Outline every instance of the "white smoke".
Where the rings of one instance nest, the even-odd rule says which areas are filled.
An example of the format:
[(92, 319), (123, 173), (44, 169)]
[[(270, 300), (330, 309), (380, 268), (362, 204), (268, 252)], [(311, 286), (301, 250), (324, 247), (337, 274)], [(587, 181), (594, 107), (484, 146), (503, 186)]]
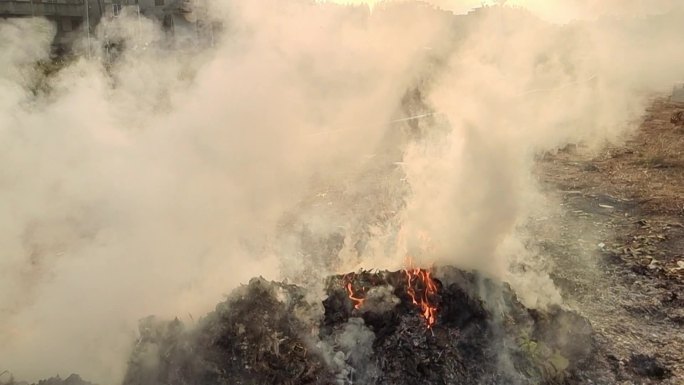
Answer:
[[(667, 90), (682, 74), (681, 18), (667, 15), (635, 20), (585, 21), (558, 27), (522, 10), (494, 8), (464, 18), (418, 3), (381, 4), (372, 9), (301, 1), (264, 0), (244, 2), (214, 2), (214, 15), (223, 21), (225, 33), (203, 52), (170, 51), (161, 47), (163, 36), (158, 23), (126, 17), (99, 27), (89, 47), (48, 78), (43, 73), (54, 28), (42, 20), (0, 21), (0, 102), (2, 238), (3, 252), (0, 261), (0, 364), (19, 378), (31, 380), (71, 371), (104, 385), (120, 381), (138, 319), (146, 315), (202, 315), (230, 289), (253, 276), (301, 278), (312, 273), (314, 279), (341, 268), (401, 266), (408, 252), (421, 264), (439, 263), (481, 268), (505, 279), (512, 257), (525, 251), (517, 230), (540, 198), (529, 170), (535, 153), (580, 140), (596, 146), (625, 134), (651, 92)], [(411, 135), (412, 120), (397, 123), (407, 90), (419, 88), (431, 119), (416, 119), (421, 135)], [(302, 252), (303, 228), (315, 239), (340, 233), (339, 245), (320, 253), (321, 244), (311, 241), (316, 252)], [(110, 64), (103, 42), (115, 38), (124, 42), (121, 56)], [(542, 274), (519, 287), (523, 296), (549, 284)], [(540, 305), (557, 297), (529, 299)], [(310, 262), (314, 255), (323, 261), (320, 269)], [(632, 7), (627, 15), (641, 14), (642, 8)]]

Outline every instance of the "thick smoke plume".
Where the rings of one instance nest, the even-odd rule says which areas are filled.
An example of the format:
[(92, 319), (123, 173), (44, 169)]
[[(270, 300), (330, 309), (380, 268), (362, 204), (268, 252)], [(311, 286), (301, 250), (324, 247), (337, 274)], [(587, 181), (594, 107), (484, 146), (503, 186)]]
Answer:
[[(667, 90), (682, 77), (684, 16), (674, 0), (643, 8), (637, 2), (581, 2), (513, 2), (464, 15), (470, 4), (455, 8), (452, 3), (384, 2), (371, 8), (309, 1), (260, 0), (212, 3), (225, 31), (202, 52), (167, 49), (158, 23), (131, 15), (100, 25), (91, 40), (77, 43), (76, 54), (55, 71), (46, 70), (54, 27), (42, 19), (0, 21), (0, 160), (1, 241), (0, 274), (0, 368), (28, 381), (72, 371), (104, 385), (120, 382), (139, 318), (147, 315), (197, 317), (209, 310), (226, 292), (251, 277), (283, 278), (314, 285), (326, 274), (360, 267), (397, 268), (411, 255), (416, 265), (447, 264), (480, 269), (510, 281), (528, 305), (542, 306), (560, 299), (543, 271), (514, 274), (510, 264), (544, 259), (525, 246), (524, 220), (546, 206), (529, 171), (535, 155), (577, 141), (595, 149), (608, 140), (619, 140), (628, 132), (650, 95)], [(126, 44), (115, 60), (101, 47), (113, 36)], [(578, 20), (567, 20), (567, 6)]]

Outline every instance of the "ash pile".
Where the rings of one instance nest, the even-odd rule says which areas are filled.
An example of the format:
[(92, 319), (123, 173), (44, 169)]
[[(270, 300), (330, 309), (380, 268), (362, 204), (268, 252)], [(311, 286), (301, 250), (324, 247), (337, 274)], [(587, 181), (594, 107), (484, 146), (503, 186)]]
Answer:
[(289, 384), (376, 384), (380, 385), (465, 384), (554, 384), (582, 382), (582, 368), (589, 366), (594, 355), (593, 331), (588, 321), (575, 313), (556, 307), (542, 311), (524, 308), (508, 285), (478, 275), (453, 268), (443, 268), (433, 272), (418, 269), (389, 272), (363, 272), (330, 277), (325, 288), (327, 296), (323, 301), (307, 301), (307, 291), (298, 286), (256, 278), (234, 292), (212, 312), (190, 328), (178, 320), (164, 321), (150, 317), (140, 322), (140, 337), (129, 361), (124, 385), (181, 384)]

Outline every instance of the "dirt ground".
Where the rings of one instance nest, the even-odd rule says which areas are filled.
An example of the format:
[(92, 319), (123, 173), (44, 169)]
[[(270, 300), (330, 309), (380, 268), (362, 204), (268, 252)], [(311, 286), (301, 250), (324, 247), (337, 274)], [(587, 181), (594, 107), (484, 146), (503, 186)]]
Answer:
[(541, 182), (560, 208), (554, 218), (538, 218), (532, 226), (541, 249), (553, 262), (553, 278), (567, 303), (589, 319), (598, 334), (599, 363), (586, 375), (587, 383), (606, 384), (684, 384), (684, 128), (677, 122), (671, 122), (672, 115), (684, 110), (684, 106), (671, 103), (665, 98), (656, 99), (646, 111), (640, 126), (623, 144), (606, 147), (599, 155), (587, 155), (581, 146), (572, 146), (540, 159), (536, 172)]

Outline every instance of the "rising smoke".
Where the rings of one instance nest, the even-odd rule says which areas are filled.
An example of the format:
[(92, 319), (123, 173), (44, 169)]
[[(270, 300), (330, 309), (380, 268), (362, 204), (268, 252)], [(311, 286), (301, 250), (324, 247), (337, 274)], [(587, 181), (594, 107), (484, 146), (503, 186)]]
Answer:
[[(305, 1), (214, 2), (214, 14), (225, 27), (213, 46), (200, 52), (164, 49), (164, 34), (155, 22), (127, 17), (100, 26), (92, 41), (77, 44), (77, 54), (52, 75), (44, 75), (55, 27), (39, 19), (0, 22), (0, 133), (2, 140), (0, 183), (2, 257), (0, 261), (0, 368), (28, 381), (72, 371), (105, 385), (120, 381), (139, 317), (147, 315), (197, 317), (207, 312), (229, 290), (253, 276), (284, 278), (313, 285), (328, 273), (359, 268), (397, 268), (409, 253), (418, 265), (449, 264), (479, 269), (511, 281), (527, 304), (539, 306), (560, 299), (543, 271), (520, 277), (509, 270), (512, 260), (544, 258), (523, 246), (529, 235), (519, 230), (530, 214), (546, 205), (530, 172), (535, 154), (580, 141), (592, 149), (625, 136), (652, 93), (666, 91), (681, 77), (684, 52), (680, 38), (684, 28), (674, 0), (644, 10), (637, 1), (598, 9), (595, 2), (511, 2), (512, 7), (494, 7), (465, 16), (420, 2), (381, 3), (372, 8)], [(126, 44), (114, 63), (101, 48), (112, 35)], [(561, 20), (568, 6), (579, 21)], [(454, 9), (451, 1), (435, 5)]]

